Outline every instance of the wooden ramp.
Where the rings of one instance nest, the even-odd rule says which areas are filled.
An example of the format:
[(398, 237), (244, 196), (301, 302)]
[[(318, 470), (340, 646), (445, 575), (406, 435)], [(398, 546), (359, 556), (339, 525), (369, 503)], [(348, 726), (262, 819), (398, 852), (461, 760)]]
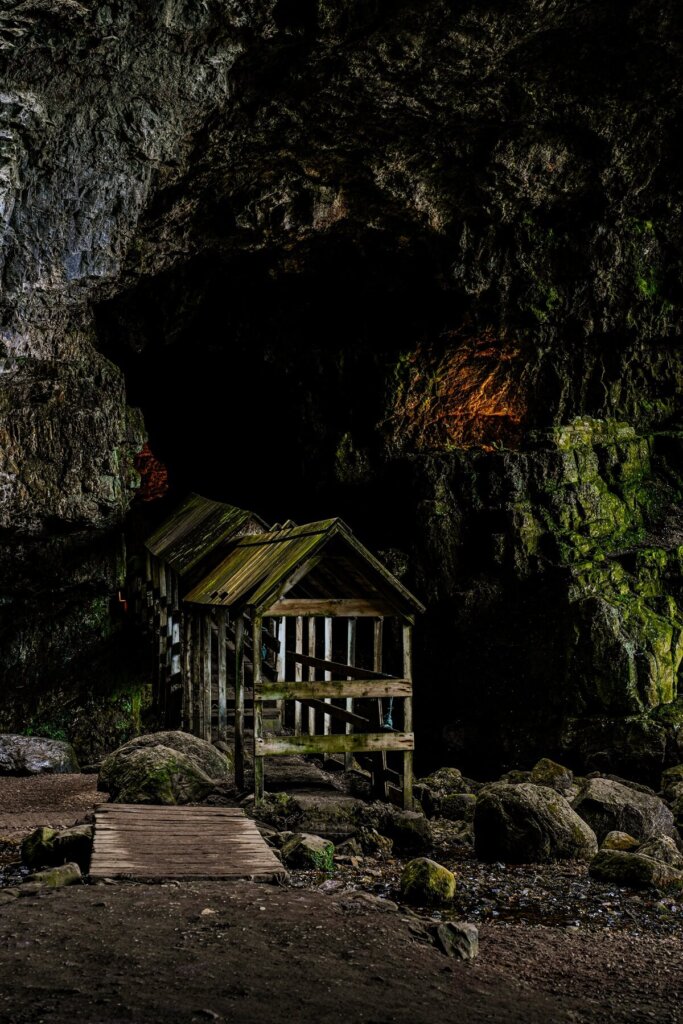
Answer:
[(96, 878), (124, 876), (139, 879), (244, 879), (273, 882), (286, 879), (287, 872), (260, 834), (255, 824), (241, 809), (197, 806), (166, 806), (107, 804), (96, 809), (94, 843), (89, 876)]

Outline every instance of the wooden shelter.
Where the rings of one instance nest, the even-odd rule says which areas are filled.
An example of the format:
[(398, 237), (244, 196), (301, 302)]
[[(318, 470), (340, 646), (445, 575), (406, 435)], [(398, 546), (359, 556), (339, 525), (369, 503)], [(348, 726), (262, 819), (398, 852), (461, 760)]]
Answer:
[[(193, 495), (147, 543), (147, 616), (158, 636), (160, 672), (155, 690), (169, 726), (181, 692), (181, 727), (205, 738), (227, 739), (233, 718), (237, 784), (244, 784), (247, 701), (252, 701), (255, 792), (257, 802), (263, 798), (266, 757), (296, 754), (344, 755), (347, 768), (365, 754), (376, 794), (412, 806), (412, 625), (422, 605), (354, 536), (344, 522), (337, 518), (299, 526), (290, 522), (267, 529), (257, 515)], [(400, 729), (386, 724), (387, 710), (396, 701)], [(395, 758), (401, 753), (402, 771), (391, 770), (386, 757)]]

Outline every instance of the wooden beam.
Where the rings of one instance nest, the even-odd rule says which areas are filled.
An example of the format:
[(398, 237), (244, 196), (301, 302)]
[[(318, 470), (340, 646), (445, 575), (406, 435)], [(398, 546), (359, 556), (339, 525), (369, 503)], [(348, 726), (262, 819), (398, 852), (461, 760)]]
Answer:
[(336, 699), (352, 698), (359, 699), (392, 697), (408, 697), (412, 692), (412, 685), (409, 680), (396, 679), (384, 680), (343, 680), (288, 681), (274, 682), (263, 681), (259, 690), (263, 700), (298, 700), (331, 698)]
[(273, 603), (263, 614), (266, 615), (279, 616), (358, 617), (388, 617), (398, 614), (395, 608), (378, 597), (372, 600), (356, 599), (294, 599), (284, 598)]
[(324, 736), (271, 736), (255, 739), (255, 755), (258, 759), (268, 756), (337, 753), (370, 751), (374, 752), (390, 750), (412, 750), (414, 746), (413, 733), (385, 732), (378, 733), (355, 733), (351, 735), (339, 734)]
[[(308, 677), (309, 681), (315, 681), (316, 675), (316, 666), (312, 663), (316, 661), (316, 632), (317, 626), (315, 616), (308, 618), (308, 655), (309, 659), (308, 670)], [(316, 713), (314, 709), (309, 709), (308, 714), (308, 734), (312, 736), (316, 731)], [(295, 656), (295, 664), (304, 664), (302, 657), (297, 653)]]
[(183, 620), (183, 643), (182, 662), (183, 680), (182, 729), (187, 732), (193, 732), (193, 652), (192, 613), (185, 605)]
[(192, 720), (191, 731), (195, 735), (203, 738), (202, 672), (202, 616), (198, 608), (192, 607), (192, 666), (191, 670), (192, 676)]
[[(333, 621), (331, 617), (326, 617), (324, 621), (324, 657), (326, 662), (331, 663), (333, 655)], [(323, 716), (323, 734), (328, 736), (331, 732), (331, 717), (328, 713)], [(327, 681), (332, 679), (332, 673), (329, 669), (324, 672), (324, 679)], [(324, 698), (324, 703), (328, 704), (332, 700), (329, 698)]]
[[(303, 617), (297, 616), (295, 626), (295, 647), (296, 653), (303, 653)], [(295, 735), (302, 735), (302, 706), (300, 702), (295, 702), (294, 709), (294, 727)], [(303, 668), (300, 662), (295, 662), (295, 678), (297, 682), (301, 682), (303, 678)]]
[[(405, 751), (403, 757), (403, 809), (413, 810), (413, 751)], [(403, 625), (403, 670), (405, 678), (411, 681), (411, 691), (412, 689), (412, 627), (408, 625)], [(403, 727), (405, 731), (411, 732), (413, 728), (412, 695), (404, 700), (404, 722)]]
[[(309, 667), (344, 676), (353, 679), (377, 679), (390, 680), (396, 678), (385, 673), (314, 657), (300, 654), (294, 651), (287, 651), (287, 656), (291, 656), (293, 660)], [(309, 651), (310, 649), (310, 636), (309, 638)]]
[(217, 666), (218, 688), (218, 712), (217, 731), (218, 739), (224, 742), (227, 740), (227, 647), (226, 628), (228, 611), (224, 608), (216, 608), (217, 626)]
[(203, 713), (203, 737), (206, 741), (211, 742), (212, 736), (212, 644), (213, 630), (210, 616), (212, 609), (204, 608), (202, 618), (202, 691)]
[(243, 791), (245, 783), (244, 716), (244, 693), (245, 671), (244, 649), (245, 645), (245, 625), (244, 616), (240, 614), (235, 624), (235, 767), (235, 781), (238, 789)]
[[(386, 774), (387, 766), (387, 756), (385, 750), (376, 757), (376, 769), (374, 773), (373, 786), (376, 795), (385, 800), (388, 800), (388, 783)], [(383, 618), (374, 621), (373, 652), (373, 667), (376, 672), (381, 672), (383, 665)], [(381, 729), (383, 721), (383, 699), (377, 699), (378, 723)]]
[(262, 625), (262, 619), (258, 615), (253, 618), (252, 631), (252, 641), (253, 647), (252, 658), (253, 662), (254, 722), (253, 734), (254, 738), (254, 792), (255, 806), (261, 805), (264, 797), (264, 768), (263, 755), (260, 748), (264, 741), (263, 732), (262, 681), (262, 645), (261, 641)]
[[(356, 659), (357, 624), (356, 618), (349, 618), (347, 622), (347, 663), (350, 665), (355, 665)], [(348, 771), (352, 770), (354, 766), (354, 758), (352, 753), (348, 752), (345, 755), (345, 770)], [(354, 697), (346, 696), (346, 711), (352, 715), (354, 711)], [(353, 731), (353, 722), (349, 719), (346, 724), (345, 732), (350, 735)]]
[(348, 711), (344, 708), (338, 707), (325, 700), (319, 700), (307, 698), (302, 701), (303, 705), (309, 707), (313, 707), (317, 710), (322, 711), (333, 719), (350, 725), (354, 725), (358, 726), (362, 729), (370, 725), (370, 720), (366, 718)]

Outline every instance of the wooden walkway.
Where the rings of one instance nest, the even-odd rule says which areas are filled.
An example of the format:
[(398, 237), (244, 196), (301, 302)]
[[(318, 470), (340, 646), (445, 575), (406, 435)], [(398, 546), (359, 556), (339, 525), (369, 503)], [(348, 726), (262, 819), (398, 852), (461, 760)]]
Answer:
[(241, 809), (220, 807), (128, 805), (112, 803), (100, 806), (95, 812), (95, 831), (90, 873), (92, 878), (123, 877), (142, 879), (244, 879), (273, 882), (285, 879), (287, 874), (281, 863), (261, 836), (255, 824)]

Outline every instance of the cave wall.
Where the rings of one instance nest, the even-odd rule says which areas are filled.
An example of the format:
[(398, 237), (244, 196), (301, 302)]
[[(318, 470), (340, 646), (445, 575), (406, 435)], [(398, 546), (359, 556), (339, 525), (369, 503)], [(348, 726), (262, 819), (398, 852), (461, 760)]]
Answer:
[(4, 724), (48, 721), (56, 700), (83, 709), (97, 682), (82, 653), (99, 651), (97, 683), (121, 695), (122, 680), (144, 680), (145, 663), (132, 640), (107, 646), (127, 632), (113, 598), (122, 584), (121, 533), (131, 546), (146, 524), (134, 459), (147, 440), (168, 469), (172, 496), (191, 488), (255, 509), (272, 520), (341, 514), (429, 604), (418, 632), (416, 721), (425, 751), (482, 773), (552, 752), (576, 765), (651, 775), (678, 756), (678, 685), (683, 647), (681, 482), (681, 186), (675, 157), (680, 129), (681, 10), (673, 2), (577, 5), (559, 0), (499, 3), (168, 0), (154, 8), (128, 0), (104, 4), (50, 1), (6, 5), (0, 17), (0, 499)]

